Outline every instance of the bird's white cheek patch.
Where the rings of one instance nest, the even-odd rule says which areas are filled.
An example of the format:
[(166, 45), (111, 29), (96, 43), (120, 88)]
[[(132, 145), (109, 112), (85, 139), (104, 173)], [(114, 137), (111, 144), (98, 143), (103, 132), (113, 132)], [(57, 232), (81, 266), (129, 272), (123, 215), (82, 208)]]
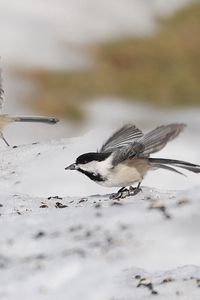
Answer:
[(79, 164), (78, 167), (79, 167), (83, 170), (91, 173), (98, 174), (105, 178), (107, 177), (107, 176), (110, 172), (111, 165), (109, 160), (105, 160), (103, 161), (94, 161), (84, 164)]
[(85, 164), (79, 164), (78, 167), (85, 171), (90, 172), (91, 172), (95, 173), (97, 170), (97, 162), (95, 161), (90, 162)]

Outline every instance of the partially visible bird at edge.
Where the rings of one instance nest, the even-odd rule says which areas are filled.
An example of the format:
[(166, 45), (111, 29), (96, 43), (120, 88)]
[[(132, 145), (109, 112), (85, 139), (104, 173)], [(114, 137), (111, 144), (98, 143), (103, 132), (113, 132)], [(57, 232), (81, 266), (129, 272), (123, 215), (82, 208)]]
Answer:
[[(9, 145), (9, 144), (3, 134), (3, 130), (5, 126), (13, 122), (32, 122), (39, 123), (52, 124), (50, 125), (55, 124), (59, 121), (58, 119), (53, 117), (37, 116), (15, 116), (4, 114), (0, 114), (0, 138), (5, 142), (8, 147)], [(1, 110), (4, 102), (3, 95), (4, 92), (2, 86), (2, 81), (1, 68), (0, 70), (0, 108)]]

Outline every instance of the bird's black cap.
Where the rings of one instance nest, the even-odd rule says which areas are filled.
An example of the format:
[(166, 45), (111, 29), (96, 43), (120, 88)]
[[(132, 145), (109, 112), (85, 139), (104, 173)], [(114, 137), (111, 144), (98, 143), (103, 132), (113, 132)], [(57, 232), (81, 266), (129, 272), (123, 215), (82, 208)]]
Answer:
[(111, 153), (103, 153), (93, 152), (89, 152), (91, 153), (86, 153), (79, 156), (76, 160), (76, 164), (84, 164), (88, 163), (92, 161), (102, 161), (109, 157)]

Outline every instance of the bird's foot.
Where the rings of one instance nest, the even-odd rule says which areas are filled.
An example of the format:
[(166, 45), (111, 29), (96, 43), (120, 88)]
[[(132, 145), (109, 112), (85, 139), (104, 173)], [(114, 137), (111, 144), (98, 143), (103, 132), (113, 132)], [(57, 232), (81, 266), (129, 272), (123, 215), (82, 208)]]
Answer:
[(124, 187), (120, 189), (117, 193), (113, 194), (110, 195), (110, 199), (115, 200), (123, 199), (130, 196), (134, 196), (138, 194), (138, 193), (142, 191), (142, 189), (140, 187), (140, 183), (141, 185), (140, 181), (137, 187), (134, 187), (130, 186), (129, 189), (128, 189)]
[(5, 138), (2, 132), (0, 132), (0, 138), (4, 141), (7, 146), (10, 146), (6, 139)]
[(121, 189), (116, 193), (110, 195), (110, 199), (115, 200), (123, 199), (127, 197), (128, 195), (129, 197), (129, 190), (127, 188), (123, 188)]
[(134, 196), (138, 194), (138, 193), (142, 191), (142, 189), (140, 187), (140, 182), (137, 187), (134, 187), (130, 186), (129, 189), (129, 196)]

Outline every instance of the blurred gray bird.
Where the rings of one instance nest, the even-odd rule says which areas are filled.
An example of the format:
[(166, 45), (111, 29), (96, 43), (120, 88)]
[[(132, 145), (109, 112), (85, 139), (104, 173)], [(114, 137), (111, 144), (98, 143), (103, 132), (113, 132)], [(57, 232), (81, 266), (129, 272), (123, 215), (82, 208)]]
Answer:
[[(76, 162), (65, 168), (67, 170), (77, 170), (90, 178), (90, 179), (103, 186), (112, 187), (120, 187), (120, 190), (110, 198), (117, 199), (132, 195), (136, 195), (141, 190), (140, 185), (144, 177), (149, 170), (159, 169), (163, 169), (175, 172), (184, 175), (174, 167), (182, 168), (195, 173), (200, 173), (200, 165), (193, 164), (188, 162), (173, 159), (157, 158), (151, 158), (150, 155), (160, 150), (170, 141), (177, 137), (184, 128), (186, 124), (171, 124), (158, 127), (151, 131), (145, 134), (135, 126), (131, 124), (127, 124), (114, 133), (103, 145), (99, 151), (83, 154), (76, 159)], [(132, 187), (133, 183), (138, 183), (137, 187)]]
[[(1, 137), (8, 147), (9, 145), (9, 144), (3, 135), (3, 130), (5, 126), (13, 122), (34, 122), (38, 123), (55, 124), (59, 121), (58, 119), (53, 117), (27, 116), (13, 116), (5, 114), (0, 114), (0, 139)], [(3, 94), (4, 92), (2, 86), (2, 82), (1, 69), (0, 72), (0, 109), (2, 109), (3, 103), (4, 102), (3, 98)]]

